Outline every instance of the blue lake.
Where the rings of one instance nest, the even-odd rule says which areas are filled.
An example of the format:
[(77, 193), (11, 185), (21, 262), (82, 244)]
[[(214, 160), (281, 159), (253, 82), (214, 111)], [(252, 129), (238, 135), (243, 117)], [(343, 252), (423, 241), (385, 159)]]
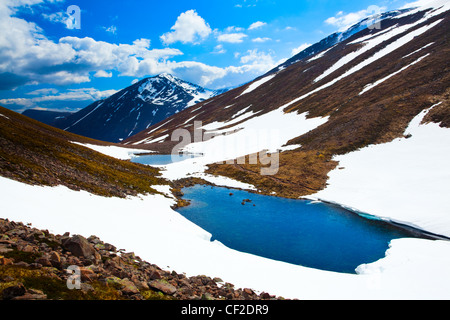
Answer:
[[(213, 240), (217, 240), (232, 249), (276, 260), (318, 269), (347, 273), (355, 273), (355, 268), (361, 264), (374, 262), (384, 257), (390, 241), (397, 238), (417, 237), (416, 234), (381, 221), (367, 219), (340, 207), (323, 203), (312, 203), (311, 201), (287, 199), (256, 194), (243, 191), (211, 186), (197, 185), (183, 189), (184, 199), (191, 200), (191, 206), (176, 209), (182, 215), (205, 230), (212, 234)], [(249, 199), (252, 201), (242, 204), (244, 199)]]
[(194, 158), (197, 156), (192, 154), (174, 155), (158, 154), (156, 155), (151, 155), (137, 156), (132, 158), (131, 161), (137, 163), (148, 165), (166, 165), (171, 163), (178, 162), (188, 159)]

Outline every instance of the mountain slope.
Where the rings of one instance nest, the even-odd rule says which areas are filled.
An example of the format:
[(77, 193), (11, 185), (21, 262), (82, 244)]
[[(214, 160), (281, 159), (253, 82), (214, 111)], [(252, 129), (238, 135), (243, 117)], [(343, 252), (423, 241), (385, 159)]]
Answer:
[(65, 112), (53, 111), (34, 109), (28, 109), (22, 112), (22, 114), (26, 116), (46, 124), (53, 126), (58, 127), (58, 123), (59, 123), (63, 122), (66, 118), (73, 114), (73, 112)]
[(85, 190), (96, 195), (124, 197), (141, 193), (155, 193), (151, 186), (157, 184), (166, 184), (163, 179), (158, 178), (159, 173), (156, 169), (112, 158), (94, 151), (78, 144), (90, 144), (108, 146), (106, 143), (86, 138), (54, 128), (4, 108), (0, 107), (0, 175), (12, 179), (29, 184), (50, 186), (63, 185), (74, 190)]
[(419, 114), (437, 103), (442, 103), (428, 112), (425, 120), (437, 122), (443, 127), (449, 126), (449, 115), (448, 100), (450, 79), (449, 72), (449, 47), (450, 21), (447, 3), (438, 0), (435, 5), (417, 8), (386, 16), (381, 22), (381, 29), (363, 29), (336, 45), (326, 52), (302, 59), (288, 66), (246, 85), (199, 104), (190, 110), (186, 110), (126, 140), (124, 144), (170, 153), (177, 142), (170, 142), (170, 134), (176, 129), (186, 129), (193, 133), (194, 121), (202, 121), (203, 132), (221, 134), (208, 142), (191, 144), (184, 150), (211, 155), (233, 143), (232, 139), (242, 138), (245, 132), (251, 135), (252, 130), (273, 131), (272, 137), (278, 135), (279, 139), (270, 144), (270, 136), (261, 142), (260, 150), (285, 149), (280, 155), (280, 169), (275, 175), (264, 176), (260, 174), (261, 164), (251, 165), (247, 159), (246, 164), (214, 164), (218, 161), (232, 159), (247, 155), (258, 150), (247, 148), (225, 154), (197, 159), (195, 169), (190, 171), (179, 168), (179, 176), (188, 173), (202, 173), (207, 164), (209, 173), (223, 175), (245, 183), (250, 183), (263, 193), (273, 193), (294, 198), (312, 194), (326, 187), (329, 172), (338, 166), (335, 156), (355, 151), (370, 145), (390, 142), (396, 138), (402, 138), (410, 122)]
[(405, 9), (401, 10), (397, 10), (383, 13), (364, 19), (346, 30), (342, 32), (336, 32), (309, 47), (295, 55), (280, 65), (265, 74), (268, 75), (284, 69), (293, 64), (310, 57), (314, 60), (319, 58), (334, 46), (343, 41), (344, 41), (357, 33), (368, 28), (375, 28), (377, 23), (388, 18), (392, 18), (409, 11), (412, 9)]
[(67, 131), (100, 140), (112, 142), (119, 142), (139, 132), (160, 121), (218, 93), (184, 81), (168, 74), (162, 74), (155, 77), (144, 79), (104, 100), (97, 101), (76, 113), (68, 117), (65, 121), (56, 123), (58, 127)]

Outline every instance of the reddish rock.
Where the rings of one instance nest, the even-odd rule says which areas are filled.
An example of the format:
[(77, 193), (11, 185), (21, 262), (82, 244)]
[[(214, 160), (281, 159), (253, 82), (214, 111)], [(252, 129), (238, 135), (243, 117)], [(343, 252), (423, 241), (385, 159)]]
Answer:
[(159, 280), (156, 280), (149, 282), (149, 284), (148, 284), (150, 288), (155, 290), (160, 291), (164, 293), (170, 295), (172, 295), (178, 290), (172, 285)]

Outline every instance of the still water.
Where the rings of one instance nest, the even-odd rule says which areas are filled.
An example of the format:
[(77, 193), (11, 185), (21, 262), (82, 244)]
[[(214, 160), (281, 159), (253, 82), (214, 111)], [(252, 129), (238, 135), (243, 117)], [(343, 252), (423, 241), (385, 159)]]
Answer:
[[(232, 249), (276, 260), (319, 269), (347, 273), (355, 273), (355, 268), (361, 264), (374, 262), (384, 257), (390, 241), (397, 238), (413, 237), (417, 235), (381, 221), (367, 219), (340, 207), (323, 203), (304, 200), (296, 200), (255, 194), (244, 191), (210, 186), (197, 185), (183, 189), (184, 199), (191, 200), (191, 205), (177, 210), (180, 214), (213, 235), (213, 240), (217, 240)], [(252, 202), (243, 202), (246, 198)]]

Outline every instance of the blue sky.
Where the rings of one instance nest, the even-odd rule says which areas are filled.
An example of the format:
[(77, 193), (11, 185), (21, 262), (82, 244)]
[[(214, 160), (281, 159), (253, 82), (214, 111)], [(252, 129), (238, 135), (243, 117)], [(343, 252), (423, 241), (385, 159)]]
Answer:
[[(157, 1), (131, 0), (123, 1), (89, 0), (2, 0), (0, 4), (0, 99), (0, 105), (19, 111), (30, 108), (76, 110), (108, 96), (138, 80), (164, 72), (168, 72), (188, 81), (213, 89), (234, 86), (248, 82), (289, 58), (303, 48), (374, 13), (374, 8), (384, 11), (397, 9), (409, 1), (399, 0), (371, 0), (349, 1), (309, 0), (285, 0)], [(70, 17), (66, 10), (73, 5), (80, 9), (78, 23), (68, 23)]]

